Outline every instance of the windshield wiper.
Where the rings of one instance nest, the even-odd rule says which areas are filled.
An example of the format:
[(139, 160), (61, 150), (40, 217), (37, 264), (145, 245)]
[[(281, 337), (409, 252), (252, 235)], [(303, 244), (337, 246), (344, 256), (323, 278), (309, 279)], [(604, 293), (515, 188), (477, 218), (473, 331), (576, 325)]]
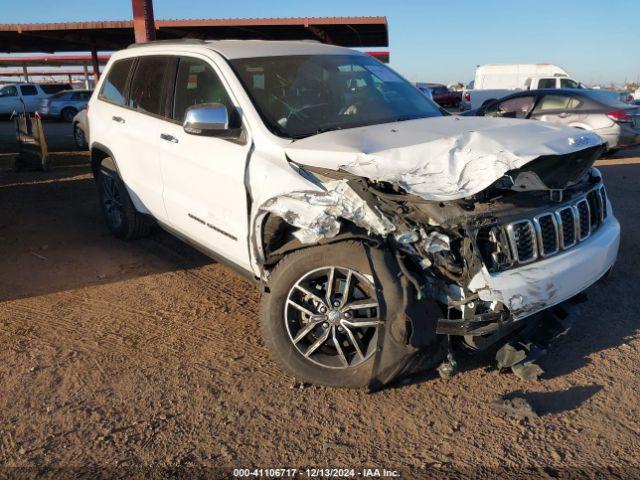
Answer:
[(324, 133), (329, 131), (340, 130), (344, 128), (344, 126), (340, 125), (332, 125), (334, 126), (329, 126), (321, 127), (316, 130), (315, 134), (319, 134)]

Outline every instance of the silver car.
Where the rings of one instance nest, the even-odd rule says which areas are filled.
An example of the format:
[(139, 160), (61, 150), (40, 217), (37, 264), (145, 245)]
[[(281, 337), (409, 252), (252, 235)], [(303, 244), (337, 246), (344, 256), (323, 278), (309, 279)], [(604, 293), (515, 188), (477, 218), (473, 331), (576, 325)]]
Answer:
[(81, 150), (88, 150), (89, 134), (89, 129), (87, 113), (87, 109), (83, 108), (72, 120), (73, 130), (73, 136), (77, 147)]
[(67, 122), (71, 122), (77, 113), (85, 107), (92, 93), (90, 90), (65, 90), (42, 100), (41, 104), (40, 113), (43, 117), (59, 118)]
[(640, 144), (640, 108), (620, 101), (619, 97), (616, 93), (602, 90), (576, 89), (542, 89), (520, 92), (501, 99), (478, 109), (463, 113), (464, 116), (485, 116), (532, 119), (593, 131), (605, 140), (609, 150), (615, 150)]

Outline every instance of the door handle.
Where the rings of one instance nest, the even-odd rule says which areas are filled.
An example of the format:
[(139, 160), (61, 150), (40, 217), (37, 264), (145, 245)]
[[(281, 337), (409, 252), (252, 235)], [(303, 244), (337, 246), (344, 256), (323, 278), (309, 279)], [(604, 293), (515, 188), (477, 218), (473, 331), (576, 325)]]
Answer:
[(169, 134), (162, 133), (161, 135), (160, 133), (160, 138), (166, 141), (173, 143), (178, 143), (178, 139), (175, 137)]
[(561, 114), (560, 112), (558, 116), (561, 118), (565, 118), (569, 116), (570, 114), (567, 112), (562, 112)]
[(118, 123), (122, 123), (121, 124), (125, 123), (125, 119), (119, 116), (112, 116), (112, 120)]

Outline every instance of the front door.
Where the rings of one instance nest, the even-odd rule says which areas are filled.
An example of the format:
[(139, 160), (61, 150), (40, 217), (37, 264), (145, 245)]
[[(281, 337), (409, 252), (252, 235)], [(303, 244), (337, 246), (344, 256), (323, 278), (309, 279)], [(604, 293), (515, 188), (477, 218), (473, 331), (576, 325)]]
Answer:
[(176, 77), (174, 98), (171, 115), (173, 122), (164, 125), (161, 142), (161, 164), (164, 181), (164, 200), (170, 226), (205, 247), (224, 256), (243, 268), (250, 270), (248, 242), (248, 222), (247, 193), (245, 187), (245, 169), (250, 147), (246, 130), (242, 139), (226, 139), (188, 134), (183, 130), (182, 124), (186, 109), (193, 105), (207, 103), (221, 103), (227, 107), (233, 126), (240, 127), (239, 122), (233, 114), (236, 110), (218, 71), (207, 59), (181, 56)]

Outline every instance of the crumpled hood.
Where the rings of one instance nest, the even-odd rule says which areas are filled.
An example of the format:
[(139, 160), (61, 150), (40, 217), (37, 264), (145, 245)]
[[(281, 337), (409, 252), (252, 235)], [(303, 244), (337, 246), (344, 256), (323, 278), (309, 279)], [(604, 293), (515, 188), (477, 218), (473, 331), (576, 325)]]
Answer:
[(428, 200), (452, 200), (467, 197), (485, 189), (509, 171), (519, 168), (541, 156), (569, 154), (602, 144), (603, 140), (594, 133), (535, 121), (498, 118), (448, 116), (422, 119), (327, 132), (293, 142), (284, 149), (288, 158), (299, 164), (343, 171), (378, 181), (398, 182), (407, 191)]

